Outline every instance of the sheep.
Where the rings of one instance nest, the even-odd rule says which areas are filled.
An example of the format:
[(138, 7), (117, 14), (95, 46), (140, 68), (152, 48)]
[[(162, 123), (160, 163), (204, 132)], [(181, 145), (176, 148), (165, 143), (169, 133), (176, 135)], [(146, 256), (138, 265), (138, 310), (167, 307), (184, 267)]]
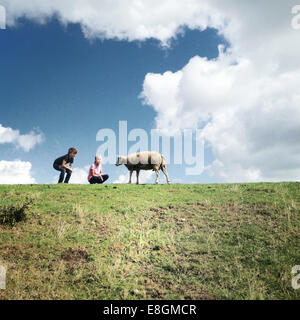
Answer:
[(159, 153), (155, 151), (143, 151), (138, 153), (137, 153), (126, 156), (118, 156), (116, 163), (116, 167), (117, 166), (124, 164), (130, 172), (129, 183), (131, 183), (132, 171), (136, 171), (137, 180), (136, 184), (139, 184), (139, 174), (140, 170), (152, 170), (156, 172), (156, 177), (155, 184), (158, 184), (159, 173), (159, 169), (162, 170), (166, 178), (168, 185), (170, 182), (166, 168), (166, 162), (163, 156)]

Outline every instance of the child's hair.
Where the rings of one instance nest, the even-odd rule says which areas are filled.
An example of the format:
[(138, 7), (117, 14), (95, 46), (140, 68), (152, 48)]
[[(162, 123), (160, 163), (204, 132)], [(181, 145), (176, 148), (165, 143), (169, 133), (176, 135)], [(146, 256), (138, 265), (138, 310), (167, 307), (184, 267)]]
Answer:
[(78, 150), (76, 148), (72, 147), (70, 149), (69, 147), (68, 154), (74, 153), (77, 153)]
[(96, 155), (95, 158), (95, 163), (97, 159), (100, 159), (101, 162), (102, 158), (101, 155)]

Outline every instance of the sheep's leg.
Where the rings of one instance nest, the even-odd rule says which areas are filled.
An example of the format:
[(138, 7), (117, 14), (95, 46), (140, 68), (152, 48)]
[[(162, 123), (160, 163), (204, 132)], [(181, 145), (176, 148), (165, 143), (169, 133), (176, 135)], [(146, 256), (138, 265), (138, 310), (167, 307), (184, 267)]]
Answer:
[(128, 183), (131, 184), (132, 172), (134, 171), (130, 170), (129, 181)]
[(137, 179), (136, 184), (139, 184), (139, 176), (140, 170), (136, 170), (136, 175)]
[(156, 177), (155, 184), (158, 184), (159, 174), (159, 170), (157, 169), (155, 169)]
[(166, 167), (164, 164), (161, 168), (161, 169), (163, 172), (166, 178), (168, 185), (170, 182), (166, 168)]

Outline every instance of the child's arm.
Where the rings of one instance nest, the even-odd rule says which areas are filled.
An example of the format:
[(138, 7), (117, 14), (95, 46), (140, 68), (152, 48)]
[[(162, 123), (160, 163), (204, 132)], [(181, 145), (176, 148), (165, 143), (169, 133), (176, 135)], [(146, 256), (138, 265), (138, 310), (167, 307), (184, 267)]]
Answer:
[(67, 161), (63, 160), (61, 167), (64, 168), (68, 169), (72, 171), (72, 164), (70, 164), (69, 168), (67, 165), (66, 167), (66, 162)]
[(99, 174), (96, 174), (94, 169), (92, 169), (92, 176), (99, 176)]
[(64, 159), (61, 166), (62, 168), (66, 168), (66, 161)]
[(101, 171), (100, 174), (96, 174), (94, 169), (92, 169), (92, 176), (98, 176), (103, 180), (102, 175)]

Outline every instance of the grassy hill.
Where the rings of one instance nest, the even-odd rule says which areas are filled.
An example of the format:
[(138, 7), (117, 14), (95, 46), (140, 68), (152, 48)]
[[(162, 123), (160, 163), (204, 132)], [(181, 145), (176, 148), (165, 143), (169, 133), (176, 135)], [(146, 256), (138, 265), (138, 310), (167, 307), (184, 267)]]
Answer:
[(291, 270), (294, 265), (300, 265), (300, 183), (259, 183), (255, 184), (179, 185), (41, 185), (0, 186), (0, 263), (7, 268), (7, 289), (0, 291), (0, 299), (300, 299), (300, 290), (294, 290), (291, 285)]

